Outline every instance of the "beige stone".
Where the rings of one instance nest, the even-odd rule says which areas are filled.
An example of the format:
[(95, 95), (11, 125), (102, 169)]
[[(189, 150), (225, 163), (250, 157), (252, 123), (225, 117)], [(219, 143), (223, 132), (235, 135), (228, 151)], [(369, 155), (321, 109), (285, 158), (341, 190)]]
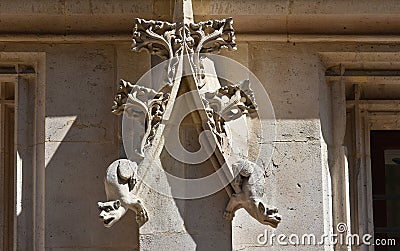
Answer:
[[(293, 1), (281, 0), (217, 1), (211, 0), (193, 1), (195, 22), (232, 17), (237, 36), (237, 51), (223, 51), (222, 55), (234, 59), (250, 69), (263, 84), (274, 108), (276, 121), (259, 121), (265, 131), (259, 132), (256, 127), (248, 135), (260, 144), (250, 147), (249, 158), (272, 156), (257, 163), (266, 169), (266, 201), (279, 208), (283, 219), (276, 230), (261, 224), (242, 210), (238, 210), (231, 226), (222, 217), (229, 197), (224, 189), (207, 198), (191, 201), (175, 200), (155, 193), (144, 185), (139, 195), (148, 210), (150, 220), (139, 229), (133, 212), (129, 212), (110, 229), (105, 229), (98, 219), (97, 200), (105, 200), (103, 177), (109, 164), (119, 158), (119, 120), (110, 113), (120, 78), (135, 83), (156, 61), (146, 52), (130, 53), (132, 30), (135, 18), (173, 21), (173, 1), (47, 1), (17, 1), (5, 0), (0, 3), (0, 68), (10, 63), (33, 65), (37, 73), (31, 82), (21, 77), (17, 139), (20, 156), (16, 160), (16, 215), (16, 231), (13, 235), (17, 250), (87, 250), (140, 250), (156, 250), (225, 250), (333, 250), (328, 246), (280, 246), (266, 247), (257, 243), (257, 236), (266, 230), (278, 234), (327, 234), (334, 230), (338, 221), (352, 222), (351, 232), (363, 234), (373, 232), (373, 214), (368, 143), (370, 130), (398, 130), (398, 86), (398, 76), (325, 76), (326, 69), (337, 69), (340, 64), (345, 70), (399, 70), (399, 4), (395, 1)], [(343, 125), (335, 111), (343, 108), (344, 103), (333, 103), (332, 93), (344, 93), (331, 87), (341, 79), (345, 81), (346, 98), (363, 93), (358, 99), (347, 100), (346, 134), (343, 143), (335, 130)], [(196, 128), (187, 126), (181, 136), (191, 150), (198, 148)], [(327, 160), (335, 155), (332, 144), (348, 147), (347, 162), (331, 163)], [(200, 171), (187, 174), (191, 177), (197, 177), (213, 172), (214, 159), (196, 166)], [(163, 156), (163, 163), (178, 176), (184, 174), (185, 167)], [(168, 180), (155, 171), (160, 189), (169, 189)], [(276, 124), (276, 137), (262, 137), (273, 132), (271, 124)], [(225, 65), (215, 65), (217, 73), (228, 70)], [(365, 100), (363, 94), (383, 100)], [(341, 159), (345, 156), (342, 151), (336, 151), (336, 156)], [(1, 76), (12, 82), (17, 76)], [(231, 71), (230, 78), (243, 77)], [(161, 166), (161, 159), (155, 159), (155, 165)], [(347, 163), (348, 172), (330, 172), (345, 169)], [(331, 186), (334, 179), (343, 181)], [(350, 185), (351, 193), (345, 192)]]

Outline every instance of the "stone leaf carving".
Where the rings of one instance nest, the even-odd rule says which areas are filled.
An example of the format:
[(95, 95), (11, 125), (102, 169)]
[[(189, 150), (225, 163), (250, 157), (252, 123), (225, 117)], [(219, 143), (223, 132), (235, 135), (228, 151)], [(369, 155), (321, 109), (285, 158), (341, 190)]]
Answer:
[(189, 53), (205, 53), (218, 52), (221, 48), (236, 49), (235, 37), (232, 18), (230, 18), (219, 20), (211, 20), (195, 24), (191, 23), (183, 25), (178, 25), (175, 23), (171, 23), (164, 21), (145, 20), (136, 17), (133, 32), (133, 36), (132, 51), (139, 51), (144, 49), (165, 59), (169, 59), (178, 56), (180, 51), (184, 48), (183, 43), (190, 49)]
[(203, 22), (196, 23), (190, 23), (189, 26), (190, 36), (194, 39), (193, 47), (196, 47), (194, 52), (199, 53), (206, 53), (219, 52), (221, 48), (226, 48), (231, 50), (235, 50), (236, 48), (235, 38), (233, 26), (233, 18), (226, 18), (228, 19), (216, 20), (211, 20)]
[(134, 136), (141, 139), (140, 145), (135, 150), (139, 155), (143, 157), (145, 147), (151, 144), (157, 129), (162, 120), (162, 117), (169, 97), (168, 93), (157, 92), (153, 89), (133, 84), (121, 79), (118, 92), (115, 97), (114, 101), (114, 105), (112, 108), (112, 112), (117, 115), (121, 115), (125, 111), (127, 117), (134, 120), (138, 128), (144, 128), (144, 130)]
[(263, 169), (251, 161), (243, 159), (233, 164), (232, 167), (235, 173), (239, 173), (231, 184), (236, 192), (232, 194), (224, 213), (224, 217), (227, 221), (231, 221), (233, 219), (235, 211), (241, 208), (243, 208), (254, 218), (261, 223), (276, 228), (281, 221), (281, 217), (278, 213), (278, 209), (268, 205), (263, 197), (265, 192), (264, 189), (264, 184)]
[[(184, 52), (190, 55), (191, 61), (196, 79), (201, 83), (204, 72), (204, 68), (200, 61), (199, 54), (204, 53), (219, 52), (221, 48), (236, 49), (235, 37), (232, 18), (217, 20), (211, 20), (195, 24), (193, 23), (171, 23), (164, 21), (159, 21), (147, 20), (136, 18), (133, 31), (132, 44), (132, 51), (146, 50), (153, 54), (157, 55), (164, 59), (170, 59), (167, 70), (168, 74), (168, 82), (171, 84), (177, 68), (179, 55)], [(200, 88), (205, 84), (199, 84)]]
[(204, 77), (205, 70), (201, 60), (200, 59), (200, 53), (219, 53), (222, 48), (233, 50), (237, 50), (236, 46), (235, 37), (233, 26), (233, 18), (226, 18), (228, 19), (216, 20), (211, 20), (195, 24), (190, 22), (189, 27), (190, 37), (194, 40), (189, 45), (191, 57), (192, 64), (194, 69), (195, 76), (198, 82), (198, 86), (200, 90), (205, 84)]
[(176, 24), (164, 21), (144, 20), (136, 17), (134, 25), (132, 41), (132, 51), (139, 51), (143, 49), (148, 51), (153, 54), (157, 55), (165, 59), (168, 59), (176, 56), (175, 53), (179, 49), (182, 38), (177, 38), (176, 34), (175, 29)]
[(100, 211), (99, 218), (104, 224), (105, 227), (110, 227), (123, 217), (128, 210), (133, 210), (136, 214), (136, 221), (140, 226), (148, 221), (147, 211), (141, 201), (137, 198), (133, 192), (136, 185), (137, 163), (125, 159), (121, 159), (113, 162), (107, 169), (106, 176), (104, 180), (106, 194), (107, 196), (107, 202), (98, 202), (98, 207)]
[(212, 131), (220, 138), (224, 136), (221, 134), (226, 134), (225, 126), (225, 122), (237, 119), (244, 114), (252, 116), (256, 115), (257, 107), (254, 97), (254, 93), (250, 86), (249, 80), (244, 80), (244, 81), (236, 85), (223, 86), (214, 92), (206, 92), (201, 96), (208, 115)]

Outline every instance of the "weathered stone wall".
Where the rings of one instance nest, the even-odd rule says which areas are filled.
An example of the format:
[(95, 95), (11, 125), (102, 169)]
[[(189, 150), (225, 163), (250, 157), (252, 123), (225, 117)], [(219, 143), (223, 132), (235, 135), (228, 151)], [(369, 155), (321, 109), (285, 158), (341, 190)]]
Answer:
[[(295, 46), (291, 43), (281, 44), (249, 43), (249, 67), (257, 76), (264, 86), (273, 104), (276, 118), (277, 128), (273, 157), (269, 167), (270, 172), (267, 178), (267, 189), (270, 193), (271, 204), (277, 206), (284, 217), (282, 222), (274, 233), (278, 234), (283, 233), (288, 236), (293, 233), (301, 235), (307, 233), (313, 233), (317, 236), (324, 234), (324, 220), (322, 169), (320, 126), (319, 115), (319, 86), (322, 80), (320, 62), (314, 51), (302, 45)], [(253, 246), (257, 243), (256, 237), (267, 229), (271, 235), (273, 230), (259, 224), (248, 225), (250, 221), (246, 220), (242, 224), (247, 231), (237, 231), (238, 239), (234, 240), (240, 249), (242, 243)], [(275, 250), (282, 250), (287, 248), (277, 246)], [(320, 250), (320, 248), (312, 247), (308, 250)], [(260, 159), (267, 155), (261, 152)], [(246, 234), (241, 237), (241, 232)]]
[[(171, 19), (173, 1), (93, 1), (3, 1), (0, 5), (0, 52), (45, 52), (46, 68), (44, 72), (46, 82), (45, 97), (46, 116), (45, 139), (46, 166), (45, 171), (45, 246), (48, 251), (97, 250), (138, 250), (138, 228), (131, 212), (110, 229), (106, 229), (98, 219), (97, 201), (105, 199), (103, 179), (107, 165), (119, 157), (118, 127), (119, 119), (110, 112), (114, 95), (120, 78), (135, 82), (151, 67), (151, 60), (149, 54), (129, 52), (129, 39), (134, 17), (157, 19)], [(398, 51), (398, 44), (339, 43), (334, 41), (323, 43), (308, 43), (247, 41), (245, 36), (239, 36), (238, 51), (222, 53), (246, 66), (260, 79), (268, 93), (274, 107), (277, 125), (277, 131), (272, 162), (266, 164), (268, 170), (266, 179), (269, 201), (280, 209), (283, 220), (277, 230), (261, 225), (241, 210), (232, 224), (233, 248), (239, 250), (265, 250), (257, 241), (257, 236), (266, 230), (270, 233), (291, 235), (313, 234), (318, 237), (328, 232), (331, 221), (328, 178), (326, 141), (331, 137), (329, 96), (319, 52), (328, 51)], [(368, 4), (344, 1), (324, 1), (312, 4), (307, 1), (193, 1), (197, 21), (234, 15), (239, 33), (279, 34), (290, 39), (290, 34), (386, 34), (399, 32), (399, 5), (394, 1), (372, 1)], [(321, 247), (274, 246), (268, 250), (321, 250)], [(198, 223), (190, 222), (193, 228), (209, 226), (197, 218)], [(103, 35), (102, 39), (94, 41), (92, 35)], [(195, 240), (204, 243), (211, 241), (205, 238)], [(124, 35), (113, 40), (112, 34)], [(164, 215), (158, 214), (161, 223)], [(219, 207), (221, 203), (210, 204)]]
[[(41, 51), (46, 53), (46, 72), (38, 74), (46, 74), (46, 225), (46, 249), (51, 250), (74, 250), (78, 249), (93, 250), (133, 250), (138, 244), (138, 229), (131, 212), (123, 220), (110, 229), (105, 229), (98, 220), (96, 204), (97, 200), (105, 198), (102, 179), (107, 165), (118, 158), (118, 118), (110, 113), (110, 109), (119, 78), (135, 81), (150, 68), (150, 57), (145, 53), (129, 53), (129, 43), (107, 44), (90, 43), (70, 44), (8, 44), (2, 44), (1, 51)], [(253, 42), (238, 44), (238, 51), (232, 53), (232, 58), (249, 67), (263, 84), (269, 95), (275, 110), (277, 122), (277, 132), (273, 159), (268, 168), (267, 187), (270, 192), (268, 197), (270, 202), (278, 207), (284, 218), (275, 233), (296, 234), (312, 233), (319, 237), (325, 232), (324, 227), (329, 219), (326, 211), (323, 174), (326, 163), (324, 141), (321, 137), (321, 113), (329, 113), (320, 102), (320, 92), (324, 87), (323, 69), (317, 51), (337, 50), (343, 46), (320, 44), (315, 45), (286, 43), (280, 44)], [(255, 238), (266, 229), (272, 234), (272, 229), (260, 224), (243, 212), (239, 212), (233, 224), (233, 242), (235, 248), (260, 246)], [(358, 46), (344, 45), (345, 49), (358, 50)], [(369, 49), (367, 45), (360, 50)], [(284, 247), (276, 247), (279, 251)]]
[(137, 227), (132, 213), (128, 213), (127, 217), (112, 229), (106, 229), (98, 219), (97, 201), (105, 199), (103, 180), (106, 168), (113, 161), (118, 158), (118, 119), (110, 112), (118, 78), (122, 77), (136, 80), (147, 71), (146, 66), (150, 66), (150, 59), (142, 54), (134, 54), (129, 52), (129, 43), (118, 45), (92, 44), (31, 44), (27, 45), (9, 44), (2, 44), (2, 52), (25, 51), (29, 52), (40, 51), (46, 53), (46, 71), (38, 74), (46, 74), (46, 97), (45, 101), (46, 111), (45, 131), (46, 181), (45, 206), (46, 250), (75, 250), (79, 249), (92, 250), (133, 250), (137, 245)]

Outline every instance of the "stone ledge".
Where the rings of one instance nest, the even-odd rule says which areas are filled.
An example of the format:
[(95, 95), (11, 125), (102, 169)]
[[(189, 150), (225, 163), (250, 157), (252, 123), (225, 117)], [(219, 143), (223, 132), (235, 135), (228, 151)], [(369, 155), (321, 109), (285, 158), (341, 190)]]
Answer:
[[(400, 30), (400, 6), (394, 1), (387, 0), (383, 1), (372, 0), (366, 4), (360, 1), (307, 1), (303, 0), (299, 1), (278, 0), (272, 1), (251, 0), (247, 1), (221, 1), (211, 0), (193, 1), (195, 20), (199, 21), (211, 19), (219, 19), (233, 16), (237, 33), (264, 34), (356, 34), (360, 35), (387, 34), (398, 34)], [(66, 35), (79, 34), (130, 33), (133, 25), (133, 18), (138, 17), (147, 19), (172, 20), (173, 6), (173, 0), (133, 1), (122, 0), (106, 2), (98, 1), (76, 1), (70, 0), (58, 1), (40, 0), (32, 2), (5, 0), (0, 5), (0, 33), (23, 34), (29, 33), (40, 34), (61, 34)]]

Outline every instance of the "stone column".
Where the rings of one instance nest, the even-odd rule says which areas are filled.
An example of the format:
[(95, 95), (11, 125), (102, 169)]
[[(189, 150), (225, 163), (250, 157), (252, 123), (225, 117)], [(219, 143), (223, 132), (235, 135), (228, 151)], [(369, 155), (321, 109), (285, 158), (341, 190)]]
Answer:
[[(332, 142), (328, 145), (329, 159), (329, 165), (331, 174), (333, 217), (333, 232), (344, 237), (343, 238), (344, 242), (346, 241), (346, 236), (351, 233), (350, 204), (349, 177), (348, 162), (346, 156), (346, 148), (343, 144), (346, 130), (346, 105), (345, 82), (342, 76), (339, 80), (330, 82), (331, 86), (332, 118)], [(338, 243), (335, 248), (335, 250), (351, 250), (351, 246), (347, 246), (346, 243)], [(344, 70), (345, 69), (341, 68), (341, 74), (343, 77)]]

